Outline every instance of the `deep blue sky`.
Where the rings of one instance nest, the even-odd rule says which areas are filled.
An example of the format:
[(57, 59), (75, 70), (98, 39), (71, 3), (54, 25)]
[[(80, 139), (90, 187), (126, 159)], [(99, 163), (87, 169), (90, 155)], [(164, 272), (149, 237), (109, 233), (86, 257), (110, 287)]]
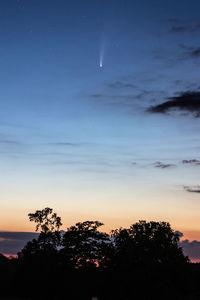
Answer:
[[(27, 231), (34, 229), (28, 224), (27, 213), (48, 206), (53, 207), (61, 216), (66, 226), (77, 220), (92, 218), (105, 222), (108, 229), (118, 226), (124, 226), (140, 219), (149, 219), (170, 221), (173, 227), (184, 232), (185, 236), (191, 239), (200, 238), (200, 225), (198, 212), (200, 208), (199, 196), (200, 146), (199, 138), (200, 120), (200, 83), (199, 79), (200, 65), (200, 21), (199, 16), (200, 2), (192, 0), (142, 1), (122, 0), (97, 1), (1, 0), (0, 5), (0, 163), (1, 230)], [(100, 69), (100, 56), (103, 56), (103, 67)]]

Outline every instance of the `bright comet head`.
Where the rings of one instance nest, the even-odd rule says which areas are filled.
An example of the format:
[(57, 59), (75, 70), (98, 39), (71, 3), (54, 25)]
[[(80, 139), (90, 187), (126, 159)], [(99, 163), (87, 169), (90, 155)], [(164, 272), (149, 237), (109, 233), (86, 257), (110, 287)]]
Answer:
[(100, 52), (99, 65), (101, 69), (103, 67), (103, 63), (104, 51), (104, 47), (102, 47)]

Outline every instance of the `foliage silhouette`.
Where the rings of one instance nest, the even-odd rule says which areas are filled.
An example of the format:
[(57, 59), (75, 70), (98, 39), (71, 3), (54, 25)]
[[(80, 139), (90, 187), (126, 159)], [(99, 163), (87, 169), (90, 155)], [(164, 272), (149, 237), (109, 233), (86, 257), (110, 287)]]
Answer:
[(83, 222), (76, 223), (76, 225), (69, 227), (63, 236), (62, 243), (63, 248), (60, 251), (64, 259), (75, 268), (82, 268), (105, 267), (108, 262), (107, 254), (112, 250), (112, 244), (110, 243), (110, 239), (108, 234), (101, 232), (97, 229), (103, 225), (103, 223), (96, 221), (87, 221)]
[(38, 224), (36, 226), (36, 231), (38, 231), (40, 227), (41, 228), (41, 232), (46, 233), (59, 230), (60, 226), (62, 226), (61, 219), (62, 218), (58, 217), (56, 213), (53, 213), (53, 209), (46, 207), (46, 208), (42, 210), (38, 210), (34, 213), (30, 213), (28, 214), (30, 222), (31, 221), (33, 221)]
[(178, 245), (179, 239), (179, 235), (171, 229), (170, 224), (165, 222), (152, 222), (140, 221), (132, 225), (131, 225), (129, 229), (120, 229), (112, 231), (112, 237), (114, 238), (116, 250), (116, 265), (126, 268), (126, 267), (130, 268), (136, 264), (143, 264), (168, 263), (185, 263), (188, 261), (188, 257), (185, 257), (181, 249)]
[(42, 210), (38, 210), (34, 213), (30, 213), (28, 214), (30, 221), (34, 221), (36, 223), (36, 231), (41, 230), (40, 234), (39, 234), (38, 238), (28, 242), (18, 255), (19, 259), (30, 263), (36, 266), (39, 264), (45, 264), (45, 263), (50, 265), (57, 260), (58, 252), (57, 250), (61, 243), (61, 235), (59, 229), (62, 224), (61, 222), (61, 218), (57, 216), (57, 214), (52, 212), (54, 211), (50, 208), (46, 207), (46, 208)]

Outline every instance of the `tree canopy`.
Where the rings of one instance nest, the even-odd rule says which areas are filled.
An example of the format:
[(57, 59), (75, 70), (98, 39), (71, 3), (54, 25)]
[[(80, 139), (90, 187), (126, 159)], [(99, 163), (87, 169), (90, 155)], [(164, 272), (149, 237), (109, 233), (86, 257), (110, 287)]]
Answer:
[(170, 264), (183, 264), (187, 262), (188, 258), (184, 256), (182, 249), (179, 246), (179, 235), (173, 230), (168, 222), (154, 222), (156, 221), (147, 222), (142, 220), (133, 224), (128, 228), (121, 228), (113, 230), (110, 234), (103, 232), (99, 230), (103, 223), (96, 221), (89, 221), (79, 222), (72, 226), (61, 232), (60, 227), (62, 226), (61, 219), (51, 208), (47, 207), (42, 210), (36, 210), (36, 212), (28, 214), (30, 221), (36, 222), (36, 231), (41, 230), (38, 238), (28, 242), (18, 256), (24, 259), (28, 257), (30, 260), (33, 255), (40, 257), (45, 256), (46, 260), (49, 256), (52, 261), (52, 255), (57, 258), (62, 265), (68, 268), (115, 268), (130, 269), (137, 265)]
[(124, 267), (129, 267), (135, 264), (144, 264), (167, 263), (184, 263), (188, 261), (188, 258), (183, 255), (182, 249), (178, 244), (179, 240), (179, 236), (177, 232), (173, 231), (169, 223), (165, 222), (152, 222), (140, 221), (136, 223), (131, 225), (130, 228), (126, 229), (121, 228), (113, 231), (112, 234), (115, 242), (116, 252), (116, 259), (118, 264)]
[(28, 214), (29, 218), (29, 220), (35, 222), (36, 224), (36, 230), (37, 232), (40, 228), (41, 230), (41, 232), (46, 233), (59, 230), (60, 226), (62, 226), (61, 219), (56, 213), (53, 213), (53, 209), (47, 207), (41, 210), (36, 210), (36, 212), (34, 213), (30, 213)]

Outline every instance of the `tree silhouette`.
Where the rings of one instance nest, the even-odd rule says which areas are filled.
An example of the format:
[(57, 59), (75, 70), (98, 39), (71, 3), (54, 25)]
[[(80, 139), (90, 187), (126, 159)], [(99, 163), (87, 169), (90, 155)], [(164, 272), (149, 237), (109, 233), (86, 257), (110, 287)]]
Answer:
[(63, 236), (62, 243), (63, 248), (61, 252), (66, 262), (67, 262), (72, 266), (76, 268), (84, 268), (101, 266), (105, 266), (108, 260), (108, 256), (109, 250), (111, 253), (111, 248), (109, 236), (108, 234), (98, 231), (98, 228), (104, 224), (97, 221), (86, 221), (81, 223), (81, 222), (77, 223), (73, 226), (69, 227)]
[(33, 221), (38, 224), (36, 226), (36, 231), (38, 231), (40, 227), (41, 228), (41, 232), (46, 233), (59, 230), (60, 226), (62, 226), (61, 219), (62, 218), (58, 217), (56, 213), (53, 213), (53, 209), (46, 207), (45, 209), (41, 210), (36, 210), (36, 212), (34, 213), (30, 213), (28, 214), (30, 222), (31, 221)]
[(121, 228), (112, 232), (112, 235), (115, 241), (116, 250), (116, 254), (117, 264), (129, 268), (135, 264), (150, 264), (163, 263), (167, 264), (172, 263), (184, 263), (188, 261), (188, 258), (183, 255), (182, 249), (178, 245), (179, 239), (179, 235), (171, 229), (170, 223), (164, 222), (152, 222), (140, 221), (132, 225), (131, 225), (129, 229), (123, 229)]
[(25, 259), (25, 258), (30, 259), (34, 254), (38, 257), (45, 256), (45, 259), (50, 256), (51, 257), (57, 253), (57, 249), (60, 245), (61, 241), (61, 235), (59, 229), (62, 224), (61, 222), (61, 218), (56, 215), (58, 214), (53, 213), (53, 209), (47, 207), (42, 210), (38, 210), (34, 213), (29, 213), (28, 215), (30, 221), (34, 221), (36, 224), (36, 231), (41, 230), (41, 231), (37, 239), (33, 239), (33, 240), (27, 243), (20, 253), (18, 253), (19, 257)]

